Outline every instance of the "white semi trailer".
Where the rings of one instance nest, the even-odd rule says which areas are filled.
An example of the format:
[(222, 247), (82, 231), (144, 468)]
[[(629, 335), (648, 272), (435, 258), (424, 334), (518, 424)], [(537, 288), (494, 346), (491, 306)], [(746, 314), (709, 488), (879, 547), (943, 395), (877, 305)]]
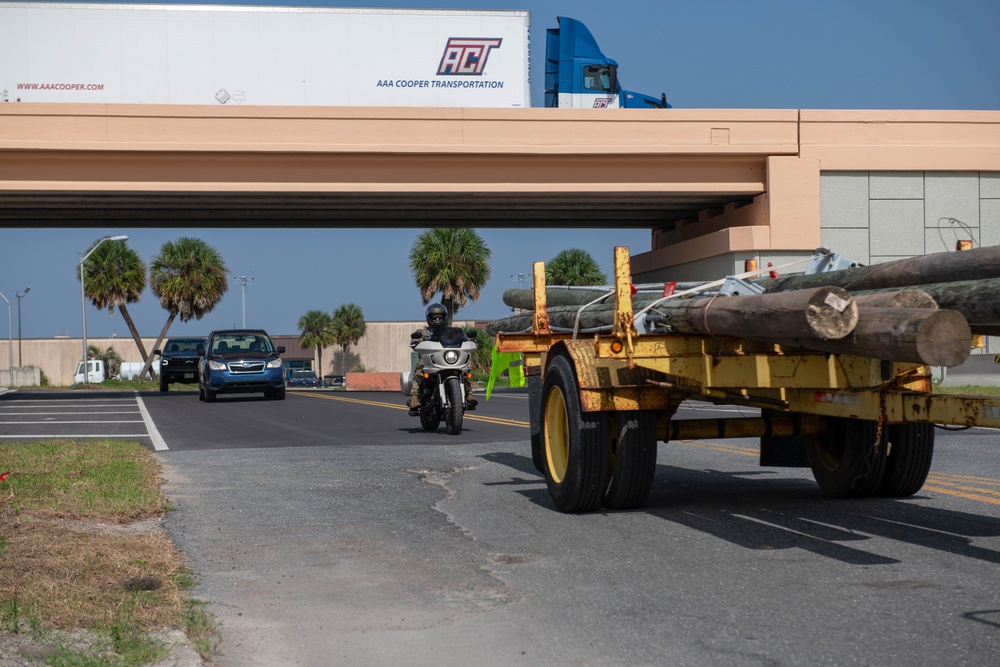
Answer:
[[(316, 106), (530, 107), (529, 13), (525, 11), (426, 10), (267, 6), (0, 2), (0, 89), (3, 102)], [(548, 29), (546, 66), (546, 106), (616, 107), (621, 106), (665, 107), (667, 102), (621, 89), (617, 80), (617, 64), (602, 55), (589, 31), (577, 20), (559, 18), (561, 28)]]

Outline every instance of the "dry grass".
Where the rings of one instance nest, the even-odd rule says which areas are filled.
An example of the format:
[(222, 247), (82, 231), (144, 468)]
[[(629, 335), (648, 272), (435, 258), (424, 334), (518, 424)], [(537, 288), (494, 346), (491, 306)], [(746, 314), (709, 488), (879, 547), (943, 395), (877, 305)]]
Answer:
[[(15, 605), (19, 615), (35, 619), (43, 627), (67, 630), (82, 628), (92, 629), (114, 625), (126, 615), (131, 626), (146, 632), (177, 626), (183, 603), (182, 591), (176, 580), (183, 567), (183, 560), (163, 533), (139, 535), (104, 534), (70, 527), (57, 521), (47, 520), (9, 521), (5, 516), (0, 522), (4, 543), (3, 553), (0, 557), (0, 626), (7, 627), (18, 619), (13, 618)], [(142, 580), (156, 586), (155, 590), (132, 590)]]
[(185, 586), (190, 583), (181, 555), (159, 527), (159, 519), (169, 506), (161, 490), (159, 465), (150, 452), (136, 443), (121, 441), (88, 441), (80, 442), (6, 443), (0, 453), (0, 473), (10, 473), (0, 484), (0, 631), (50, 630), (73, 631), (81, 629), (107, 634), (116, 645), (124, 635), (138, 636), (184, 626)]

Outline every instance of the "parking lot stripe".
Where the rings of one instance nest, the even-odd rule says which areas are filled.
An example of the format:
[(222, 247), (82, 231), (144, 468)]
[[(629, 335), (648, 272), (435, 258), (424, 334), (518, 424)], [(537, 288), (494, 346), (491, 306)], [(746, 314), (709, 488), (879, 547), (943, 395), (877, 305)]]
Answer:
[(46, 439), (62, 440), (73, 439), (113, 439), (136, 438), (144, 438), (149, 437), (149, 433), (124, 433), (102, 434), (87, 433), (83, 434), (71, 434), (61, 433), (59, 434), (37, 434), (29, 435), (25, 434), (9, 435), (0, 435), (0, 439), (11, 440)]
[[(47, 420), (42, 423), (49, 424), (55, 423), (62, 424), (86, 424), (101, 423), (103, 420), (98, 420), (61, 420), (57, 421), (51, 420)], [(41, 423), (37, 420), (32, 420), (30, 421), (4, 421), (3, 424), (14, 424), (18, 425), (33, 424)], [(142, 423), (142, 420), (115, 420), (114, 424), (138, 423)]]
[(151, 439), (155, 451), (164, 451), (169, 449), (165, 442), (159, 433), (142, 400), (141, 396), (135, 391), (136, 400), (146, 426), (148, 434)]

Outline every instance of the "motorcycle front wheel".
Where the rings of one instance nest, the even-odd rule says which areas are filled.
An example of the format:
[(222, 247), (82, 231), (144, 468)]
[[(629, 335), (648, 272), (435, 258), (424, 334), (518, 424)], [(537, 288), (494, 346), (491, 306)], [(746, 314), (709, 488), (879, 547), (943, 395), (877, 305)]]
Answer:
[(462, 395), (462, 389), (461, 380), (457, 378), (448, 379), (445, 386), (448, 405), (445, 409), (445, 417), (448, 435), (456, 435), (461, 432), (464, 413), (464, 403)]

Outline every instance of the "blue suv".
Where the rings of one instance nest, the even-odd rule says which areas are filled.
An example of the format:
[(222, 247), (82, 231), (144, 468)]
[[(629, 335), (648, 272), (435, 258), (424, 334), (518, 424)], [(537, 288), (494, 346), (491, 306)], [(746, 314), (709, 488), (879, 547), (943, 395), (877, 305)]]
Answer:
[(264, 330), (233, 329), (213, 331), (208, 338), (199, 363), (199, 399), (206, 402), (214, 402), (218, 394), (229, 393), (263, 393), (266, 399), (284, 400), (285, 388), (283, 363), (278, 355), (286, 352), (283, 346), (275, 347)]

